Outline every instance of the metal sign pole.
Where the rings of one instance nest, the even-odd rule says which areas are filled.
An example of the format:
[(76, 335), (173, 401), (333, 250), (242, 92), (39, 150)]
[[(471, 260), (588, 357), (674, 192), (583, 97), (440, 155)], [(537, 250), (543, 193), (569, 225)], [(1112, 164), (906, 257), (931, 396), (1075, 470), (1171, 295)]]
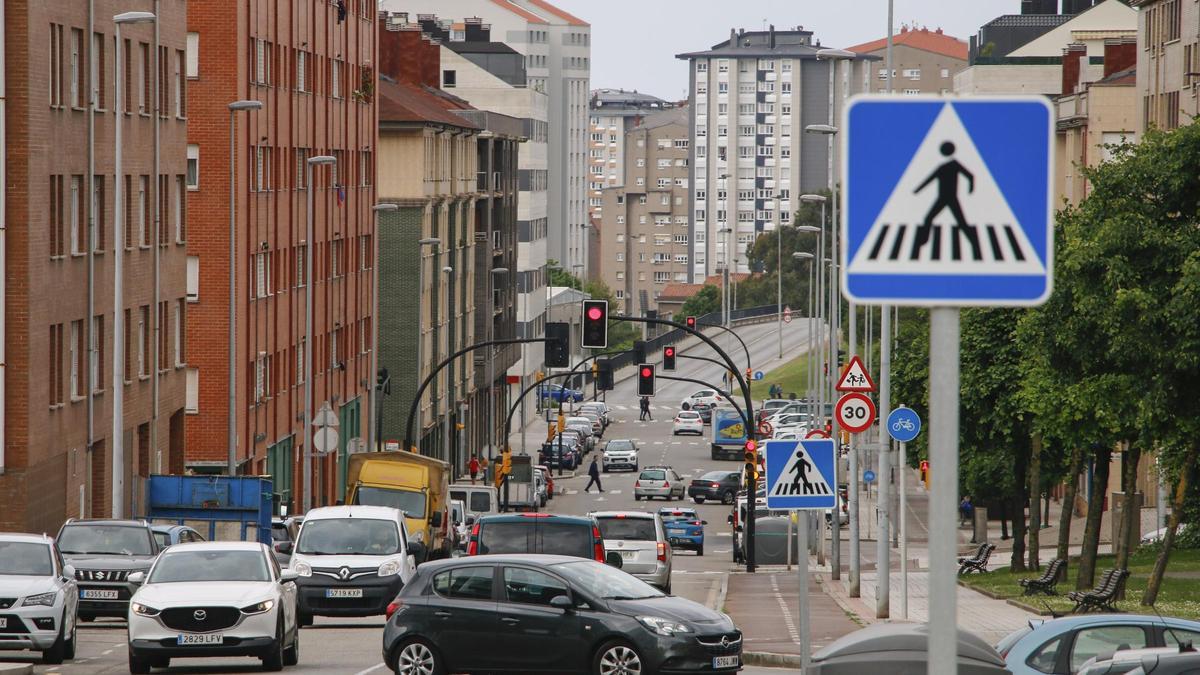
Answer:
[(877, 510), (879, 522), (876, 550), (877, 569), (876, 596), (876, 618), (890, 618), (890, 550), (888, 546), (891, 503), (889, 494), (891, 487), (891, 438), (886, 428), (890, 414), (890, 377), (891, 361), (890, 328), (891, 308), (885, 305), (881, 309), (879, 338), (880, 342), (880, 388), (878, 406), (878, 441)]
[(957, 502), (959, 411), (959, 360), (960, 338), (959, 309), (940, 307), (931, 310), (930, 344), (930, 418), (929, 461), (933, 472), (929, 505), (929, 651), (928, 672), (932, 675), (957, 675), (957, 646), (956, 621), (957, 577), (955, 565), (957, 550), (956, 506)]
[[(851, 434), (849, 442), (849, 472), (848, 488), (849, 532), (848, 539), (850, 560), (849, 565), (848, 594), (851, 598), (860, 598), (860, 515), (859, 492), (860, 474), (858, 456), (855, 440), (856, 434)], [(848, 329), (849, 337), (849, 357), (857, 357), (857, 322), (858, 306), (854, 303), (848, 303), (849, 317)]]
[(801, 672), (808, 672), (809, 668), (811, 647), (810, 640), (810, 625), (808, 591), (808, 563), (809, 559), (808, 544), (809, 511), (793, 511), (791, 516), (796, 517), (798, 513), (804, 515), (803, 527), (798, 520), (796, 529), (798, 539), (797, 554), (799, 581), (799, 621), (801, 660)]
[(907, 443), (901, 442), (899, 446), (898, 480), (899, 486), (899, 544), (902, 588), (901, 601), (901, 619), (908, 620), (908, 591), (907, 522), (907, 499), (906, 476), (907, 469), (906, 448)]

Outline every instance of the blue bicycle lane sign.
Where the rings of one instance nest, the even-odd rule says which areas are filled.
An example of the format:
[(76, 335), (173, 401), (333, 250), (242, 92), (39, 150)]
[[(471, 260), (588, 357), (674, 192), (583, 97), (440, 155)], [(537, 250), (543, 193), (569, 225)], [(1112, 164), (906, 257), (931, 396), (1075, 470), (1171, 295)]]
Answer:
[(921, 428), (921, 420), (918, 414), (910, 408), (900, 407), (890, 413), (886, 422), (888, 434), (895, 440), (904, 443), (910, 442), (918, 436)]

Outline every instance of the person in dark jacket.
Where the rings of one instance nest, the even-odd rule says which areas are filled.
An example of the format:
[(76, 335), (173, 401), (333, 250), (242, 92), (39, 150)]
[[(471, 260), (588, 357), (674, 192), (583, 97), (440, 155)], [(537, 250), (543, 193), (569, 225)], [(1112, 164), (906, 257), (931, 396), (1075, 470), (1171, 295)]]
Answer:
[(653, 422), (650, 407), (650, 402), (649, 397), (642, 396), (640, 400), (640, 413), (639, 420), (644, 421), (648, 419)]
[(604, 493), (600, 479), (600, 470), (597, 462), (597, 458), (593, 455), (588, 471), (590, 479), (585, 489), (585, 493), (589, 492), (591, 486), (595, 484), (599, 492)]

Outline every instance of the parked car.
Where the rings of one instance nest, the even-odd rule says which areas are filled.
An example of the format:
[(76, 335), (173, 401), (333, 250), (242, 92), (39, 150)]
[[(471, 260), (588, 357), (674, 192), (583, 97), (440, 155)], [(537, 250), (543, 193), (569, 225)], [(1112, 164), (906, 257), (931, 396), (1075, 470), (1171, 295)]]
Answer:
[(1150, 647), (1178, 646), (1181, 641), (1200, 645), (1200, 622), (1170, 617), (1161, 618), (1153, 615), (1121, 614), (1085, 614), (1045, 620), (1031, 620), (1028, 625), (1006, 636), (995, 646), (1013, 675), (1029, 675), (1077, 673), (1086, 661), (1102, 653), (1125, 649), (1140, 649)]
[(692, 550), (696, 552), (698, 556), (703, 556), (705, 539), (704, 527), (708, 522), (701, 519), (693, 508), (682, 507), (661, 507), (658, 513), (664, 524), (668, 542), (671, 547)]
[[(383, 634), (384, 663), (399, 674), (399, 663), (419, 663), (424, 667), (406, 672), (435, 673), (479, 672), (501, 669), (510, 672), (547, 672), (562, 675), (676, 672), (734, 673), (741, 668), (742, 636), (727, 615), (682, 598), (666, 595), (635, 577), (613, 567), (572, 557), (535, 555), (507, 555), (437, 561), (423, 565), (414, 580), (396, 600)], [(446, 612), (452, 612), (457, 620), (445, 621)]]
[(673, 421), (673, 435), (678, 435), (682, 433), (693, 433), (699, 435), (704, 435), (704, 422), (699, 413), (689, 410), (681, 410), (676, 415)]
[(719, 501), (723, 504), (733, 504), (735, 496), (741, 490), (742, 480), (742, 475), (740, 471), (719, 470), (707, 472), (698, 478), (692, 480), (687, 490), (687, 494), (698, 504), (702, 504), (707, 500)]
[(465, 504), (462, 500), (452, 498), (450, 501), (450, 510), (451, 526), (455, 534), (454, 546), (455, 550), (465, 550), (466, 542), (469, 537), (470, 528), (474, 521), (468, 523), (468, 515)]
[(635, 441), (627, 439), (612, 439), (607, 442), (604, 449), (601, 462), (603, 471), (607, 472), (617, 468), (627, 468), (635, 472), (639, 470), (639, 463), (638, 450)]
[(692, 410), (699, 414), (703, 423), (706, 424), (711, 424), (712, 420), (713, 412), (716, 406), (712, 404), (701, 403), (692, 404)]
[(790, 413), (780, 413), (767, 418), (767, 423), (769, 423), (774, 431), (777, 431), (790, 428), (807, 430), (811, 420), (810, 416), (806, 413), (798, 412), (792, 412)]
[(597, 401), (593, 401), (582, 404), (579, 408), (580, 412), (595, 411), (600, 417), (603, 425), (606, 429), (611, 423), (611, 411), (605, 402)]
[[(877, 623), (844, 636), (813, 654), (811, 669), (804, 675), (855, 675), (875, 672), (904, 673), (926, 672), (928, 661), (929, 624), (925, 623)], [(976, 635), (963, 630), (957, 630), (956, 656), (957, 672), (975, 675), (1002, 675), (1007, 673), (1004, 662), (992, 647)]]
[(589, 418), (583, 417), (568, 417), (565, 421), (565, 426), (566, 430), (578, 430), (583, 438), (585, 450), (589, 451), (595, 447), (597, 436), (592, 422)]
[(621, 556), (622, 570), (666, 592), (671, 593), (672, 554), (663, 520), (659, 516), (641, 511), (601, 511), (590, 514), (598, 524), (604, 541), (606, 553), (616, 553)]
[[(1160, 528), (1147, 533), (1141, 537), (1140, 543), (1147, 544), (1160, 542), (1165, 536), (1168, 528)], [(1176, 534), (1177, 538), (1190, 528), (1190, 523), (1180, 523), (1179, 527)]]
[(477, 521), (472, 529), (467, 550), (469, 556), (493, 554), (547, 554), (573, 556), (607, 562), (602, 536), (597, 524), (592, 518), (544, 513), (521, 513), (485, 516)]
[(718, 391), (713, 389), (703, 389), (692, 393), (681, 401), (680, 406), (681, 410), (690, 410), (692, 406), (698, 403), (703, 403), (707, 405), (716, 406), (723, 400)]
[(205, 538), (192, 528), (184, 525), (173, 525), (153, 524), (151, 528), (160, 550), (179, 543), (193, 543), (205, 541)]
[(599, 413), (594, 409), (586, 409), (582, 408), (575, 411), (574, 415), (580, 417), (584, 417), (590, 420), (592, 424), (592, 434), (598, 437), (602, 436), (606, 426)]
[(77, 609), (79, 621), (88, 622), (98, 617), (127, 618), (130, 599), (138, 587), (127, 579), (132, 572), (147, 572), (160, 550), (149, 523), (141, 520), (89, 519), (70, 519), (60, 528), (56, 541), (65, 562), (73, 565), (79, 586), (80, 601)]
[(167, 667), (171, 659), (192, 657), (249, 656), (261, 659), (264, 669), (276, 671), (298, 663), (300, 643), (296, 604), (296, 571), (276, 567), (268, 547), (258, 542), (221, 542), (179, 544), (162, 553), (148, 574), (140, 572), (132, 575), (140, 586), (130, 602), (128, 630), (128, 663), (131, 674), (149, 673), (152, 667)]
[(669, 501), (683, 498), (685, 490), (683, 479), (670, 466), (650, 466), (642, 470), (634, 486), (634, 494), (635, 500), (646, 499), (661, 497)]
[(765, 399), (756, 410), (755, 415), (759, 423), (778, 410), (794, 402), (787, 399)]
[(76, 610), (79, 600), (75, 570), (70, 564), (65, 564), (53, 539), (45, 535), (0, 534), (0, 596), (6, 596), (0, 603), (5, 609), (0, 618), (0, 650), (40, 650), (43, 663), (53, 665), (76, 657)]
[(562, 445), (558, 441), (558, 437), (543, 444), (539, 454), (539, 462), (550, 467), (557, 468), (561, 467), (567, 470), (573, 470), (578, 466), (581, 454), (576, 447), (574, 438), (569, 440), (564, 435)]
[(273, 554), (277, 563), (283, 568), (289, 565), (294, 546), (296, 536), (303, 521), (303, 515), (281, 518), (273, 518), (271, 533)]
[(557, 384), (544, 384), (538, 387), (538, 395), (543, 401), (566, 402), (578, 402), (582, 401), (584, 397), (582, 391), (567, 388)]
[(1127, 673), (1131, 675), (1194, 675), (1200, 671), (1200, 652), (1189, 646), (1120, 650), (1110, 653), (1104, 653), (1088, 660), (1080, 670), (1078, 675), (1109, 675), (1121, 673)]
[(547, 500), (553, 500), (555, 492), (555, 486), (552, 473), (547, 465), (540, 464), (534, 465), (534, 469), (542, 472), (545, 478), (546, 485)]

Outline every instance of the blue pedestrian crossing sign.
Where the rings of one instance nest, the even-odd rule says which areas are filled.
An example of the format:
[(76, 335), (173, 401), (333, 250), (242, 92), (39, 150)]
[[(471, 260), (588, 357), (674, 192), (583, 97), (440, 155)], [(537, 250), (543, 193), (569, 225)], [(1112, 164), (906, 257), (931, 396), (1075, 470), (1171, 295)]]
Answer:
[(1052, 290), (1053, 248), (1053, 151), (1056, 115), (1045, 97), (896, 97), (866, 96), (853, 99), (845, 112), (843, 143), (844, 214), (841, 253), (844, 294), (857, 303), (935, 306), (1035, 306), (1045, 301)]
[(833, 439), (810, 439), (806, 440), (769, 440), (765, 442), (766, 464), (766, 499), (768, 509), (828, 509), (836, 506), (834, 447)]

